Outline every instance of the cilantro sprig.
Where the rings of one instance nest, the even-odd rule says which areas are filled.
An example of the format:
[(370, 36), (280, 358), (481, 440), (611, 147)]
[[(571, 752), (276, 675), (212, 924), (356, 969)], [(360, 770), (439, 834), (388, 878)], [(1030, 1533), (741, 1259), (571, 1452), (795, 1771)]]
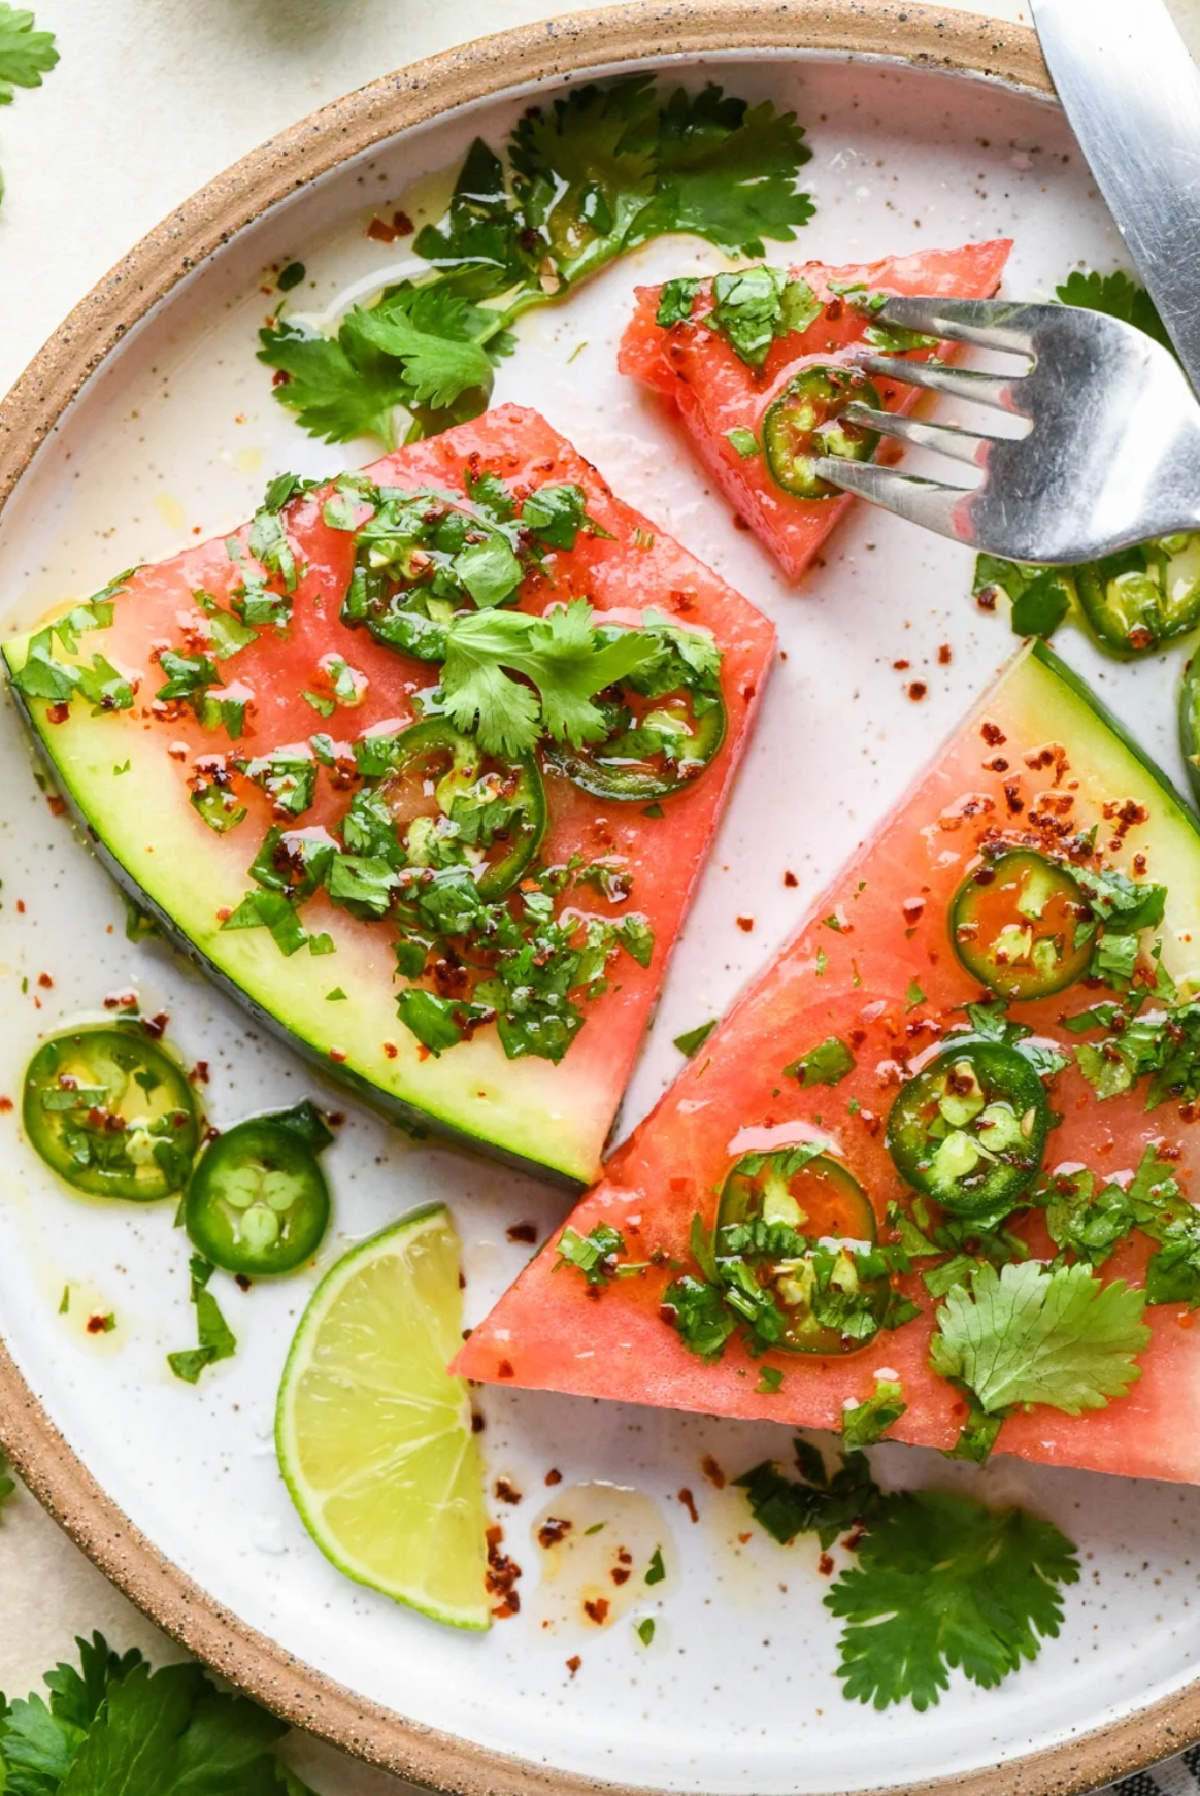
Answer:
[(1057, 1636), (1063, 1619), (1062, 1588), (1079, 1581), (1075, 1546), (1050, 1523), (1014, 1506), (996, 1511), (971, 1498), (940, 1490), (882, 1492), (871, 1475), (864, 1452), (851, 1452), (831, 1474), (818, 1450), (800, 1437), (793, 1442), (798, 1480), (768, 1460), (732, 1481), (744, 1491), (754, 1520), (782, 1546), (811, 1533), (826, 1552), (837, 1541), (856, 1556), (824, 1598), (825, 1606), (843, 1622), (838, 1673), (845, 1697), (883, 1709), (907, 1700), (919, 1711), (936, 1704), (956, 1668), (985, 1689), (1037, 1657), (1043, 1640)]
[[(0, 4), (0, 106), (13, 103), (16, 88), (33, 89), (42, 86), (42, 77), (56, 66), (60, 59), (54, 33), (36, 30), (34, 12), (21, 8), (15, 8), (3, 0)], [(0, 199), (5, 191), (0, 177)]]
[(17, 1796), (105, 1796), (117, 1791), (154, 1792), (154, 1796), (304, 1796), (315, 1794), (275, 1756), (275, 1745), (287, 1731), (287, 1725), (246, 1699), (217, 1690), (196, 1663), (173, 1664), (154, 1672), (136, 1648), (119, 1656), (97, 1631), (89, 1641), (78, 1637), (79, 1666), (60, 1663), (43, 1676), (49, 1698), (34, 1694), (8, 1702), (0, 1695), (0, 1787)]
[(796, 182), (811, 153), (795, 117), (765, 102), (753, 107), (711, 85), (695, 95), (678, 88), (665, 96), (649, 76), (639, 75), (601, 84), (590, 83), (525, 113), (508, 140), (504, 160), (480, 139), (471, 145), (444, 217), (417, 233), (413, 250), (430, 264), (428, 273), (392, 285), (370, 306), (354, 306), (331, 337), (283, 314), (260, 332), (259, 358), (276, 372), (275, 395), (310, 433), (336, 443), (372, 433), (393, 447), (401, 431), (409, 441), (478, 414), (490, 401), (496, 365), (512, 347), (510, 325), (526, 310), (560, 299), (608, 262), (666, 232), (690, 232), (733, 254), (764, 255), (763, 238), (789, 242), (815, 209)]

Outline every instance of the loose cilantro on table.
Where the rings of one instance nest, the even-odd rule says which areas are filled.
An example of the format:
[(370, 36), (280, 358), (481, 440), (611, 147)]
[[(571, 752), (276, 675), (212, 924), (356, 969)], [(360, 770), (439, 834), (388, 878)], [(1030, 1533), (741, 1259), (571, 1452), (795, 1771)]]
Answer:
[(0, 1787), (14, 1796), (113, 1796), (121, 1791), (166, 1796), (315, 1796), (275, 1755), (274, 1747), (288, 1727), (247, 1699), (218, 1691), (197, 1664), (173, 1664), (154, 1672), (137, 1649), (119, 1656), (98, 1632), (89, 1641), (78, 1637), (79, 1668), (61, 1662), (44, 1676), (50, 1701), (36, 1694), (7, 1703), (0, 1696)]
[[(29, 10), (13, 7), (6, 1), (0, 5), (0, 106), (14, 101), (16, 88), (33, 89), (41, 86), (43, 75), (51, 71), (60, 60), (54, 32), (35, 30), (35, 15)], [(0, 178), (0, 199), (4, 192), (4, 183)]]
[(799, 170), (811, 155), (793, 113), (779, 114), (769, 102), (752, 107), (712, 86), (693, 96), (678, 88), (665, 99), (649, 76), (577, 87), (548, 106), (534, 106), (520, 119), (506, 146), (508, 167), (481, 139), (468, 152), (445, 216), (417, 233), (413, 250), (430, 264), (429, 273), (388, 286), (373, 305), (348, 311), (331, 338), (283, 316), (260, 332), (259, 358), (283, 377), (274, 394), (310, 433), (335, 442), (375, 433), (394, 446), (397, 410), (406, 414), (406, 440), (436, 432), (487, 408), (497, 363), (511, 348), (510, 326), (523, 311), (560, 299), (606, 263), (660, 234), (691, 231), (731, 253), (762, 256), (764, 236), (788, 242), (813, 213), (812, 201), (796, 187)]

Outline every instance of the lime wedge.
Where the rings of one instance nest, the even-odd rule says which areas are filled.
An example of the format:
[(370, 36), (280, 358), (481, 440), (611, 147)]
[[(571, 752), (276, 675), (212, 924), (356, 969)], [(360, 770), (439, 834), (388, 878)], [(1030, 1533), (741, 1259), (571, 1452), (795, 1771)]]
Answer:
[(276, 1443), (281, 1470), (300, 1515), (320, 1550), (345, 1574), (439, 1621), (462, 1628), (485, 1629), (491, 1621), (485, 1594), (486, 1526), (481, 1465), (473, 1436), (465, 1382), (445, 1370), (461, 1344), (460, 1245), (445, 1206), (424, 1207), (353, 1249), (332, 1268), (314, 1293), (297, 1332), (282, 1378), (276, 1414)]

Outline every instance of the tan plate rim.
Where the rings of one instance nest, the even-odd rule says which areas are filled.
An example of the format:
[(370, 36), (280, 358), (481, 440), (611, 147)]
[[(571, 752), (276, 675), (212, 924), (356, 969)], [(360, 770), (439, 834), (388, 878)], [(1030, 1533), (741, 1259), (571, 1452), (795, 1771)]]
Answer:
[[(138, 243), (76, 307), (36, 356), (0, 408), (0, 505), (75, 396), (135, 324), (235, 233), (333, 167), (398, 132), (526, 82), (655, 57), (798, 49), (863, 56), (1001, 83), (1046, 97), (1053, 93), (1032, 31), (984, 17), (895, 0), (644, 0), (533, 24), (458, 47), (389, 75), (321, 109), (255, 150), (190, 198)], [(0, 1339), (0, 1439), (30, 1490), (86, 1554), (147, 1616), (197, 1657), (290, 1722), (414, 1782), (459, 1796), (528, 1796), (549, 1791), (625, 1795), (627, 1788), (518, 1760), (404, 1719), (386, 1708), (360, 1699), (221, 1607), (141, 1534), (95, 1481), (52, 1422)], [(1199, 1682), (1135, 1716), (1018, 1760), (907, 1787), (905, 1796), (925, 1791), (980, 1796), (1062, 1796), (1095, 1788), (1174, 1753), (1200, 1736)]]

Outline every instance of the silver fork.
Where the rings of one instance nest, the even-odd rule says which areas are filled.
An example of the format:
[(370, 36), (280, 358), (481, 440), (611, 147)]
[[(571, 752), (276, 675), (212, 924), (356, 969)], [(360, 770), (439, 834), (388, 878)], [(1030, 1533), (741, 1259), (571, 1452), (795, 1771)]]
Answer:
[(915, 523), (1009, 561), (1067, 564), (1086, 562), (1151, 538), (1200, 529), (1200, 406), (1173, 355), (1142, 331), (1108, 316), (1067, 305), (916, 297), (890, 299), (877, 315), (883, 322), (920, 333), (1024, 358), (1026, 366), (1009, 375), (866, 354), (860, 364), (867, 372), (997, 409), (1027, 426), (1021, 435), (992, 435), (896, 415), (854, 401), (845, 409), (846, 420), (907, 444), (946, 454), (981, 471), (980, 483), (966, 488), (910, 475), (876, 464), (822, 456), (814, 463), (820, 476)]

